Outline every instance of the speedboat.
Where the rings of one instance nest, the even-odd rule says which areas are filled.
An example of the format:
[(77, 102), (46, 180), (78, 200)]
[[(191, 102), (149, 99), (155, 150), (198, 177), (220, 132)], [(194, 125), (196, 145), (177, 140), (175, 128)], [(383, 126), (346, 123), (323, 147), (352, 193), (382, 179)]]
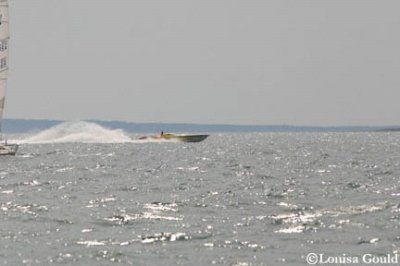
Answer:
[(167, 140), (185, 142), (200, 142), (206, 139), (209, 135), (192, 135), (184, 134), (180, 135), (168, 133), (163, 133), (159, 135), (145, 136), (138, 138), (141, 140), (151, 139), (156, 140)]

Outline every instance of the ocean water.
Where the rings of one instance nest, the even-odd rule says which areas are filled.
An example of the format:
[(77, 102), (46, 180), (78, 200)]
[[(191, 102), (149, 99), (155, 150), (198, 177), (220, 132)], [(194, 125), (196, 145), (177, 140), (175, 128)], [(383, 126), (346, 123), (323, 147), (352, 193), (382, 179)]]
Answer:
[(16, 157), (0, 157), (0, 265), (242, 265), (307, 265), (307, 255), (314, 252), (326, 259), (360, 258), (366, 253), (379, 258), (400, 253), (400, 133), (280, 133), (214, 134), (202, 143), (180, 143), (131, 141), (139, 136), (106, 129), (94, 124), (79, 122), (61, 125), (43, 132), (16, 137), (21, 146)]

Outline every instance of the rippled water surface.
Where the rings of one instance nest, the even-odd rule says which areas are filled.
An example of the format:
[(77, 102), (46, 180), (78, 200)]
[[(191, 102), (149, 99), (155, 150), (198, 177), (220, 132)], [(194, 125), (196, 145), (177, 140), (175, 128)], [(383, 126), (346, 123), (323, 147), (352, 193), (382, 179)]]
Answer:
[(365, 253), (384, 254), (400, 252), (400, 135), (396, 133), (272, 133), (258, 134), (225, 134), (213, 135), (203, 142), (195, 144), (166, 143), (87, 144), (83, 143), (23, 144), (16, 157), (0, 157), (0, 265), (267, 265), (306, 265), (305, 257), (309, 252), (360, 255)]

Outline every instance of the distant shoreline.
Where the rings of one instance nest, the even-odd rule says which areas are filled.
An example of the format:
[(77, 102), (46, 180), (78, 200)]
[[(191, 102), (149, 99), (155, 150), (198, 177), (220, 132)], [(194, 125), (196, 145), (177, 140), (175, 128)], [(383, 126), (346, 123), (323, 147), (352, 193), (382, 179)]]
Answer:
[[(199, 132), (218, 133), (263, 132), (400, 132), (400, 126), (332, 126), (328, 127), (318, 126), (302, 126), (280, 125), (235, 125), (213, 124), (200, 124), (178, 123), (142, 123), (115, 121), (86, 120), (84, 121), (92, 122), (111, 129), (121, 129), (127, 132), (134, 133), (151, 133), (163, 131), (168, 132)], [(7, 119), (3, 121), (3, 129), (4, 133), (22, 133), (37, 132), (67, 121), (57, 120), (42, 120), (20, 119)]]

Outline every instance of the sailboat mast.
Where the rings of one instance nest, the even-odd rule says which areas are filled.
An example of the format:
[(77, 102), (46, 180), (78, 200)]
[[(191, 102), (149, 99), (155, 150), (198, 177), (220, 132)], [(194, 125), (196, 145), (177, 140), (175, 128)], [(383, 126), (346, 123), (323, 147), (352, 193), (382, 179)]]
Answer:
[(8, 67), (9, 45), (9, 41), (10, 37), (9, 32), (9, 23), (8, 0), (0, 0), (0, 139), (2, 138), (2, 134), (1, 134), (5, 102), (7, 81), (8, 75)]

